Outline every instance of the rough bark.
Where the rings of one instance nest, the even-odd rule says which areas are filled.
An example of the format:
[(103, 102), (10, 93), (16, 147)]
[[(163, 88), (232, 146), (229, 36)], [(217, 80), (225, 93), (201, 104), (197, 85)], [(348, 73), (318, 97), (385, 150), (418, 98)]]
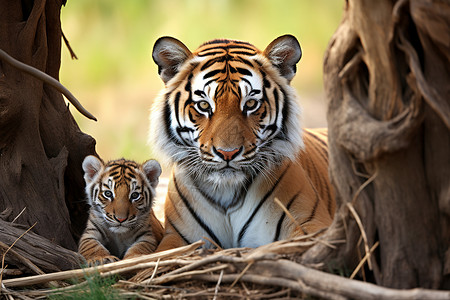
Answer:
[[(77, 237), (83, 229), (87, 216), (87, 207), (84, 201), (84, 186), (81, 162), (86, 155), (95, 154), (95, 140), (80, 131), (61, 95), (55, 88), (28, 74), (0, 60), (0, 212), (10, 207), (12, 211), (6, 221), (11, 221), (26, 207), (25, 211), (17, 218), (16, 223), (30, 225), (37, 223), (32, 231), (68, 249), (76, 249)], [(40, 70), (58, 80), (59, 75), (61, 48), (61, 34), (60, 17), (61, 1), (30, 0), (10, 1), (2, 0), (0, 4), (0, 48), (16, 59)]]
[(73, 269), (80, 267), (84, 260), (81, 255), (57, 245), (39, 235), (32, 232), (26, 232), (25, 228), (4, 221), (0, 219), (0, 254), (2, 258), (5, 254), (5, 261), (9, 265), (13, 265), (19, 268), (24, 273), (28, 273), (41, 274)]
[[(332, 249), (319, 244), (303, 256), (303, 263), (324, 262), (324, 266), (354, 269), (362, 255), (379, 240), (379, 246), (369, 260), (372, 271), (366, 270), (365, 277), (381, 285), (396, 288), (450, 288), (450, 59), (450, 2), (435, 0), (396, 1), (348, 0), (343, 19), (326, 52), (324, 64), (324, 84), (329, 103), (328, 114), (330, 157), (330, 175), (336, 189), (338, 209), (334, 222), (325, 237), (330, 240), (346, 239), (346, 243)], [(361, 238), (362, 229), (355, 220), (359, 216), (362, 226), (367, 238)], [(357, 216), (350, 211), (349, 206), (356, 208)]]

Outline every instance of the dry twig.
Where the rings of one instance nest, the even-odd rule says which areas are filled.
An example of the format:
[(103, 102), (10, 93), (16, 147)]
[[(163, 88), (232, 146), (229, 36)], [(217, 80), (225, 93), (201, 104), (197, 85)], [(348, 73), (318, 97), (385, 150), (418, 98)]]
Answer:
[[(315, 270), (286, 259), (286, 253), (292, 253), (293, 248), (302, 249), (311, 245), (311, 238), (302, 238), (275, 243), (254, 249), (234, 249), (216, 250), (210, 255), (204, 256), (205, 250), (193, 250), (203, 243), (199, 242), (196, 244), (132, 259), (117, 262), (94, 268), (36, 276), (26, 279), (4, 280), (5, 287), (9, 289), (20, 286), (41, 284), (50, 280), (63, 280), (73, 277), (79, 278), (96, 270), (103, 276), (114, 274), (125, 275), (147, 267), (150, 271), (147, 279), (141, 276), (139, 281), (129, 281), (121, 280), (113, 285), (119, 295), (144, 299), (171, 299), (175, 298), (202, 299), (237, 297), (248, 299), (263, 299), (273, 295), (295, 297), (310, 295), (315, 297), (340, 300), (353, 298), (378, 299), (449, 299), (450, 292), (419, 289), (409, 290), (397, 290), (380, 287), (372, 284), (353, 280)], [(20, 291), (22, 295), (44, 296), (49, 294), (51, 289), (35, 291)], [(74, 290), (69, 287), (55, 290), (58, 294)], [(280, 254), (273, 250), (279, 250)]]

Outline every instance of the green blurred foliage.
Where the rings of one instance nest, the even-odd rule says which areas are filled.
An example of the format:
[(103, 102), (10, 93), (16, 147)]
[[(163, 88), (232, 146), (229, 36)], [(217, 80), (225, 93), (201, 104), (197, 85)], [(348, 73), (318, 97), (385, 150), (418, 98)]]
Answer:
[[(314, 107), (325, 106), (322, 94), (322, 65), (323, 55), (330, 38), (340, 22), (344, 1), (334, 0), (138, 0), (121, 1), (99, 0), (69, 0), (61, 13), (63, 30), (79, 60), (72, 60), (64, 45), (62, 51), (61, 82), (72, 91), (86, 108), (100, 120), (96, 123), (82, 117), (72, 109), (81, 130), (93, 136), (97, 141), (97, 152), (107, 160), (122, 156), (140, 161), (150, 158), (153, 154), (146, 143), (148, 127), (148, 113), (152, 100), (163, 86), (151, 57), (152, 46), (158, 37), (167, 35), (178, 38), (192, 50), (204, 42), (216, 38), (228, 38), (248, 41), (262, 50), (276, 37), (288, 33), (295, 35), (302, 46), (303, 56), (298, 66), (298, 72), (292, 83), (305, 105), (306, 121), (305, 125), (324, 125), (324, 108), (319, 110), (320, 116), (316, 116)], [(320, 103), (306, 104), (311, 101)], [(306, 111), (310, 105), (311, 111)]]

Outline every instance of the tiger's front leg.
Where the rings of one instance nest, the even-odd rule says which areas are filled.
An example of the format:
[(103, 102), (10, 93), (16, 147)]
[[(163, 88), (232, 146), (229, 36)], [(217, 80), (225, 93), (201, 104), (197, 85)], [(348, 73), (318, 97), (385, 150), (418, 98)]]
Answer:
[(150, 254), (154, 252), (157, 246), (157, 241), (151, 232), (141, 237), (134, 243), (130, 246), (130, 247), (126, 252), (124, 256), (124, 259), (126, 259), (140, 256)]
[(80, 241), (79, 248), (79, 253), (86, 259), (88, 266), (96, 266), (114, 262), (119, 260), (119, 258), (113, 255), (97, 240), (93, 238), (84, 238), (82, 237)]
[(156, 250), (156, 252), (159, 252), (179, 247), (187, 245), (187, 244), (179, 234), (177, 233), (169, 222), (166, 222), (165, 227), (166, 225), (165, 233), (162, 240), (161, 241)]

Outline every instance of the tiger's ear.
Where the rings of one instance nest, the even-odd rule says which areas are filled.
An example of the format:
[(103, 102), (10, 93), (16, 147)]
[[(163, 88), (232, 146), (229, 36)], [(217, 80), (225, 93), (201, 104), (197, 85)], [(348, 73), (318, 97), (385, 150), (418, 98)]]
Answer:
[(294, 36), (290, 35), (284, 35), (279, 37), (270, 43), (264, 51), (264, 55), (268, 58), (275, 67), (279, 69), (281, 75), (289, 81), (291, 81), (294, 76), (296, 72), (296, 65), (299, 61), (302, 55), (301, 47), (298, 41)]
[(178, 73), (182, 64), (192, 55), (191, 51), (180, 41), (174, 38), (170, 37), (161, 37), (156, 41), (154, 46), (152, 55), (153, 59), (158, 66), (158, 72), (160, 76), (165, 84)]
[(92, 155), (86, 156), (82, 164), (82, 167), (84, 171), (84, 177), (86, 184), (88, 184), (92, 182), (92, 181), (98, 173), (102, 170), (104, 165), (102, 160)]
[(147, 160), (142, 166), (144, 172), (152, 187), (155, 188), (158, 184), (159, 180), (159, 176), (160, 176), (162, 171), (161, 168), (160, 164), (155, 160)]

